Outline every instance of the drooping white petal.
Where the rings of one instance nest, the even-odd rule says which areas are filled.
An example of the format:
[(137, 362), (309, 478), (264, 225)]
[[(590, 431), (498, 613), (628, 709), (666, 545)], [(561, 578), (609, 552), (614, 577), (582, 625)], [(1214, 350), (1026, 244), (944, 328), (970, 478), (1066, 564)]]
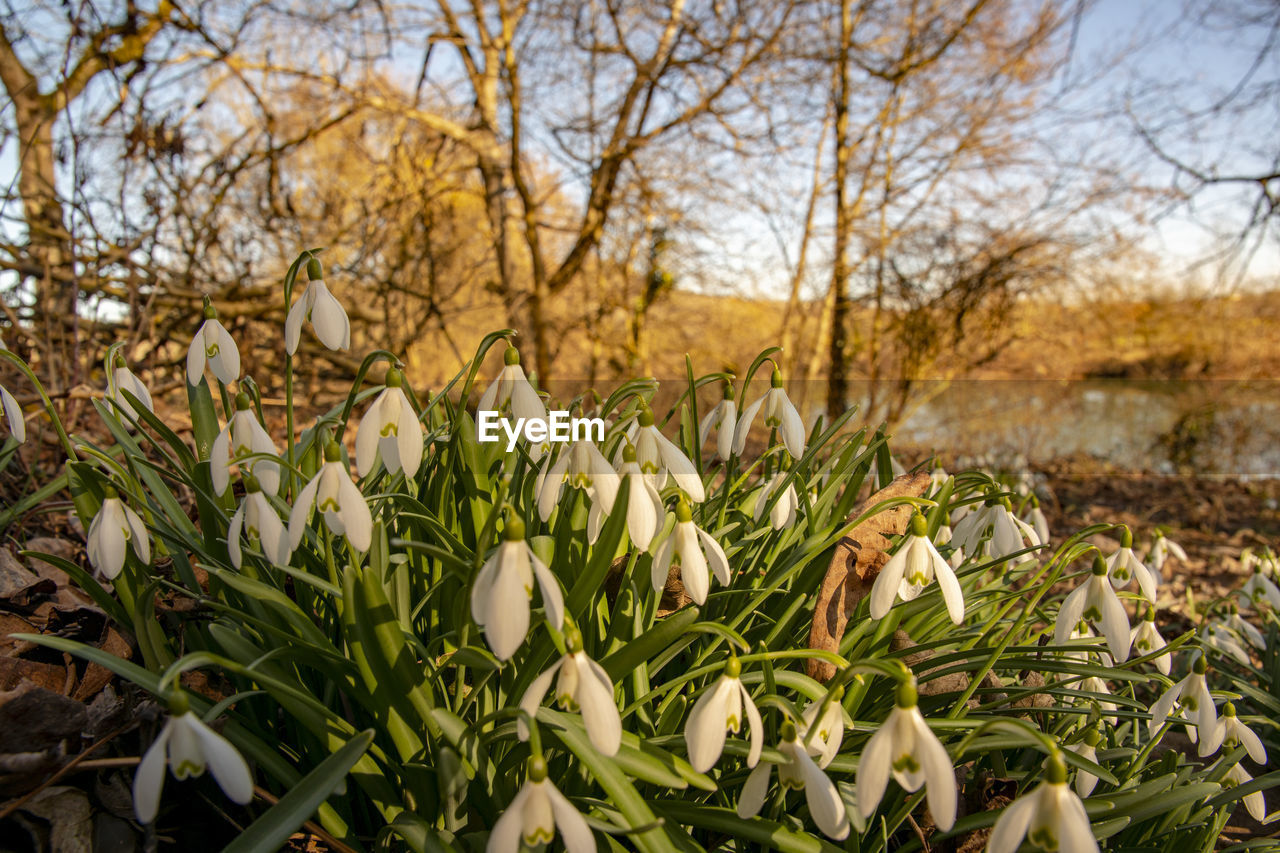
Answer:
[(779, 392), (780, 400), (779, 408), (782, 419), (780, 433), (787, 451), (794, 459), (798, 459), (803, 455), (805, 448), (805, 433), (803, 421), (795, 407), (782, 389), (773, 389)]
[(851, 830), (845, 806), (834, 784), (814, 762), (799, 744), (789, 750), (804, 782), (804, 790), (811, 816), (819, 829), (830, 838), (837, 841), (846, 838)]
[[(489, 593), (489, 613), (493, 615), (484, 625), (485, 636), (495, 656), (502, 661), (509, 660), (524, 641), (527, 634), (530, 619), (529, 598), (518, 571), (511, 564), (503, 565), (501, 547), (498, 556), (499, 562)], [(504, 543), (518, 546), (523, 543)]]
[[(889, 777), (894, 749), (893, 737), (895, 728), (888, 721), (880, 726), (867, 742), (857, 768), (856, 787), (858, 807), (864, 819), (869, 817), (874, 813), (883, 797)], [(890, 719), (899, 712), (897, 706), (890, 713)]]
[(908, 541), (888, 560), (874, 581), (870, 601), (870, 615), (875, 619), (882, 619), (890, 610), (896, 598), (905, 574), (910, 542)]
[(1099, 849), (1093, 834), (1088, 816), (1078, 796), (1065, 786), (1061, 786), (1063, 790), (1059, 795), (1059, 811), (1058, 837), (1061, 850), (1065, 853), (1096, 853)]
[(397, 387), (391, 397), (398, 405), (398, 424), (395, 439), (399, 460), (399, 467), (404, 471), (407, 479), (415, 476), (420, 466), (424, 451), (423, 432), (420, 422), (403, 390)]
[(709, 591), (710, 579), (705, 556), (700, 548), (695, 526), (691, 521), (677, 524), (672, 536), (680, 553), (681, 565), (681, 576), (686, 592), (693, 601), (700, 606), (705, 604)]
[(727, 559), (722, 547), (709, 533), (701, 528), (697, 528), (698, 537), (705, 547), (707, 562), (711, 571), (723, 586), (728, 586), (731, 582), (731, 576)]
[(1055, 626), (1055, 645), (1065, 645), (1079, 623), (1084, 612), (1089, 591), (1088, 587), (1089, 579), (1070, 593), (1065, 599), (1060, 607)]
[(679, 488), (683, 490), (692, 502), (702, 502), (705, 498), (704, 486), (695, 466), (685, 455), (680, 448), (664, 436), (654, 427), (652, 431), (662, 463)]
[(591, 829), (585, 819), (548, 779), (543, 784), (551, 805), (556, 827), (567, 853), (594, 853), (597, 849)]
[(233, 567), (238, 570), (242, 568), (242, 557), (240, 539), (242, 526), (246, 509), (245, 503), (242, 503), (233, 515), (229, 523), (226, 540), (228, 548), (229, 559)]
[(228, 798), (241, 805), (247, 804), (253, 797), (253, 784), (250, 770), (244, 758), (226, 738), (211, 729), (192, 712), (187, 712), (190, 726), (199, 740), (210, 773)]
[(558, 582), (553, 574), (545, 564), (530, 550), (529, 555), (530, 563), (541, 592), (543, 606), (548, 624), (559, 627), (564, 623), (564, 607), (563, 596)]
[(308, 524), (320, 482), (321, 474), (317, 474), (302, 490), (298, 495), (290, 514), (289, 529), (290, 550), (296, 550), (301, 542), (306, 528)]
[(912, 716), (912, 723), (915, 729), (915, 754), (922, 767), (926, 780), (927, 797), (930, 811), (938, 827), (945, 831), (951, 829), (955, 821), (957, 805), (957, 787), (953, 765), (950, 757), (938, 738), (927, 725), (916, 707)]
[[(526, 690), (519, 703), (519, 708), (531, 717), (535, 716), (538, 709), (551, 685), (553, 679), (570, 658), (562, 657), (535, 679)], [(524, 741), (529, 739), (529, 729), (522, 718), (517, 718), (517, 733), (520, 740)]]
[(565, 477), (570, 462), (572, 451), (561, 452), (559, 457), (549, 468), (545, 468), (541, 476), (545, 478), (542, 483), (537, 489), (537, 497), (539, 516), (544, 522), (549, 519), (562, 491)]
[(670, 568), (675, 548), (675, 536), (667, 536), (659, 546), (651, 562), (651, 584), (655, 591), (661, 592), (664, 588), (669, 575)]
[(627, 529), (634, 545), (642, 551), (647, 549), (656, 531), (658, 516), (655, 511), (651, 488), (640, 474), (631, 474), (627, 511)]
[(309, 309), (308, 302), (312, 292), (309, 287), (298, 300), (291, 306), (286, 318), (285, 335), (286, 351), (291, 356), (296, 354), (300, 341), (301, 330), (304, 319)]
[(765, 400), (765, 396), (761, 396), (744, 410), (736, 426), (733, 448), (734, 455), (741, 455), (745, 447), (748, 433), (752, 422), (755, 418)]
[(165, 779), (165, 772), (167, 761), (167, 746), (171, 732), (172, 720), (169, 720), (144, 755), (137, 768), (133, 782), (133, 797), (135, 814), (139, 822), (145, 824), (151, 823), (157, 815), (160, 797)]
[(600, 674), (593, 670), (587, 660), (585, 653), (579, 652), (573, 658), (579, 672), (578, 687), (575, 699), (580, 708), (589, 739), (602, 754), (609, 756), (616, 754), (620, 746), (622, 733), (620, 716), (614, 697), (613, 688), (606, 675), (601, 681)]
[(341, 475), (338, 481), (340, 514), (348, 542), (358, 551), (368, 551), (372, 541), (372, 516), (363, 494), (338, 463), (329, 463), (338, 465)]
[(730, 694), (738, 692), (738, 680), (722, 675), (709, 690), (705, 691), (694, 705), (687, 718), (684, 733), (690, 763), (697, 772), (704, 773), (711, 769), (720, 758), (727, 733), (727, 717), (726, 704)]
[(0, 397), (11, 434), (20, 443), (25, 442), (26, 434), (25, 419), (20, 405), (14, 396), (4, 387), (0, 385)]
[(1128, 659), (1130, 648), (1130, 632), (1127, 614), (1113, 590), (1106, 586), (1105, 579), (1096, 576), (1095, 581), (1100, 592), (1099, 598), (1102, 609), (1102, 629), (1112, 656), (1119, 663)]
[(345, 350), (350, 348), (350, 324), (345, 311), (340, 303), (330, 292), (322, 280), (309, 282), (308, 289), (314, 288), (313, 304), (310, 312), (312, 325), (317, 337), (324, 346), (331, 350)]
[(996, 822), (987, 841), (986, 853), (1015, 853), (1027, 832), (1034, 814), (1040, 806), (1039, 790), (1028, 793), (1016, 800), (1005, 808)]
[(358, 476), (365, 477), (373, 468), (377, 458), (378, 444), (382, 427), (380, 402), (387, 392), (385, 390), (382, 396), (371, 406), (361, 419), (358, 425), (356, 436), (356, 468)]
[(749, 728), (750, 743), (746, 766), (754, 768), (758, 763), (763, 747), (763, 725), (760, 713), (745, 686), (738, 680), (738, 687)]
[(139, 516), (128, 506), (121, 504), (125, 522), (128, 527), (129, 538), (132, 548), (142, 563), (149, 564), (151, 557), (150, 545), (145, 525)]
[(935, 551), (931, 551), (931, 558), (933, 562), (934, 574), (940, 589), (950, 617), (954, 624), (958, 625), (962, 623), (964, 618), (965, 608), (962, 589), (950, 565)]
[(766, 762), (757, 765), (749, 775), (742, 789), (736, 809), (737, 814), (740, 818), (748, 819), (757, 815), (760, 811), (766, 798), (773, 765)]

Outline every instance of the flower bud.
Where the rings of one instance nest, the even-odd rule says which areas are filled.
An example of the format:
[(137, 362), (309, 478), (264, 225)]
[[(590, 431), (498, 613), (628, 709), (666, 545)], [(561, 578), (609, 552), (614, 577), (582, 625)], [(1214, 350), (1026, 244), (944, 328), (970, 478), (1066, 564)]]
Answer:
[(504, 532), (504, 538), (508, 541), (522, 541), (525, 537), (526, 528), (522, 519), (515, 515), (511, 515), (507, 520)]

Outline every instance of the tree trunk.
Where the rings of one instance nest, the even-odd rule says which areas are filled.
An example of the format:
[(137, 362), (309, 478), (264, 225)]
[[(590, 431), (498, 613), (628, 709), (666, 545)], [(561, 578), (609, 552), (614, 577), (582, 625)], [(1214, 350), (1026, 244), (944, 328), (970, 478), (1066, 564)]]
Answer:
[(847, 333), (849, 309), (847, 253), (852, 220), (847, 193), (848, 168), (850, 153), (848, 141), (850, 84), (850, 54), (852, 38), (852, 0), (841, 0), (840, 47), (838, 58), (835, 114), (835, 194), (836, 216), (833, 272), (829, 300), (831, 304), (831, 331), (827, 401), (828, 418), (834, 420), (848, 407), (847, 366)]

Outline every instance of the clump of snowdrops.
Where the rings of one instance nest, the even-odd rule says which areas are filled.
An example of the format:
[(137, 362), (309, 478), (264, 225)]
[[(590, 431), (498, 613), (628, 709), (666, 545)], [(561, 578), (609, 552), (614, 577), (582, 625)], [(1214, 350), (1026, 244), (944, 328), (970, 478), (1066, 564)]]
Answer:
[[(1155, 544), (1140, 560), (1127, 530), (1102, 524), (1052, 539), (1033, 493), (977, 472), (936, 476), (925, 495), (882, 501), (852, 518), (861, 500), (894, 477), (886, 434), (859, 424), (855, 412), (806, 428), (766, 350), (741, 377), (690, 370), (657, 409), (658, 382), (636, 378), (605, 394), (550, 401), (523, 373), (511, 331), (485, 336), (467, 368), (434, 393), (414, 386), (392, 352), (368, 355), (349, 394), (313, 423), (295, 424), (293, 367), (307, 327), (330, 350), (350, 347), (350, 327), (311, 250), (293, 264), (285, 281), (287, 429), (272, 434), (232, 339), (209, 307), (186, 362), (193, 443), (155, 416), (149, 392), (114, 347), (106, 356), (107, 394), (95, 404), (112, 441), (106, 445), (57, 429), (68, 456), (66, 479), (86, 530), (93, 573), (52, 556), (136, 642), (136, 664), (55, 636), (26, 638), (100, 663), (154, 696), (170, 713), (138, 767), (133, 790), (138, 821), (159, 826), (185, 819), (176, 781), (205, 774), (256, 818), (234, 849), (274, 849), (308, 816), (349, 848), (513, 851), (546, 843), (570, 850), (914, 850), (977, 832), (994, 853), (1029, 845), (1047, 850), (1212, 848), (1237, 803), (1261, 820), (1275, 738), (1275, 612), (1274, 564), (1259, 563), (1246, 589), (1201, 631), (1166, 637), (1158, 604), (1159, 568), (1177, 546)], [(814, 602), (837, 543), (868, 516), (911, 503), (912, 519), (835, 649), (809, 649)], [(549, 407), (603, 420), (604, 435), (570, 442), (479, 442), (476, 408), (522, 418), (546, 417)], [(201, 669), (235, 690), (217, 697), (183, 689), (183, 675)], [(158, 593), (192, 600), (183, 617), (156, 612)], [(1190, 751), (1164, 748), (1161, 739), (1176, 727), (1196, 740)], [(1120, 551), (1102, 555), (1086, 538), (1102, 532), (1122, 540)], [(836, 667), (825, 684), (805, 675), (810, 659)], [(23, 414), (6, 390), (3, 405), (18, 440)], [(281, 799), (270, 807), (255, 785)]]

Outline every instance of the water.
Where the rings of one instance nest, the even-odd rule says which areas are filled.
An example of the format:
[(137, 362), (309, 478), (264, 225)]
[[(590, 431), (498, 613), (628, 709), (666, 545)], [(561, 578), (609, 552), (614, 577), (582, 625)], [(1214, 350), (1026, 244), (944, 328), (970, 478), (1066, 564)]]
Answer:
[(986, 455), (1005, 460), (1020, 456), (1033, 463), (1070, 455), (1085, 455), (1126, 468), (1172, 474), (1180, 472), (1246, 478), (1280, 478), (1280, 381), (1146, 381), (1118, 379), (1075, 381), (997, 381), (971, 380), (925, 385), (923, 400), (894, 432), (895, 441), (960, 454)]

